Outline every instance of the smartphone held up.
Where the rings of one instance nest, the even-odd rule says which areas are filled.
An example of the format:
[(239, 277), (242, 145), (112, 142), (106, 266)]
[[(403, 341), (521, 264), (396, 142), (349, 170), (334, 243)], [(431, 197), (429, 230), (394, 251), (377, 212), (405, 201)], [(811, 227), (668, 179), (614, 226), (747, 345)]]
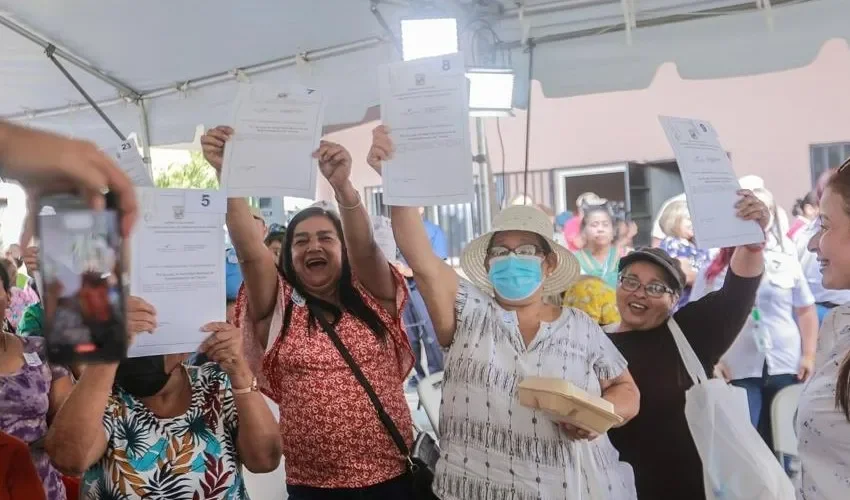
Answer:
[(119, 225), (120, 215), (115, 194), (106, 194), (106, 208), (101, 211), (91, 210), (84, 201), (72, 195), (58, 195), (44, 196), (39, 199), (40, 210), (37, 219), (38, 234), (41, 246), (39, 254), (42, 277), (41, 292), (45, 315), (45, 340), (50, 361), (59, 364), (108, 362), (119, 361), (125, 357), (128, 345), (124, 318), (125, 310), (122, 276), (122, 239)]

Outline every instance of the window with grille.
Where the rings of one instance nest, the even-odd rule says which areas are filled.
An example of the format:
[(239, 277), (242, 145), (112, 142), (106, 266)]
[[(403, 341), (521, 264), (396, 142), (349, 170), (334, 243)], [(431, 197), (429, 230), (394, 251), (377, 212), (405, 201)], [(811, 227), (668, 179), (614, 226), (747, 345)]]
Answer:
[(829, 169), (838, 167), (846, 158), (850, 157), (850, 142), (844, 142), (842, 143), (818, 144), (810, 145), (810, 167), (813, 188), (821, 174)]

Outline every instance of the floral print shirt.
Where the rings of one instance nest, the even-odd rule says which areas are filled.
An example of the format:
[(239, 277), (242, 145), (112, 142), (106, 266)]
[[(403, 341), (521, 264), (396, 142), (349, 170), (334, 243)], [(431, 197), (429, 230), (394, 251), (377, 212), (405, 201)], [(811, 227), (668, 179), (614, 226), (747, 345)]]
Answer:
[(89, 469), (82, 480), (81, 498), (91, 500), (155, 498), (159, 500), (187, 500), (204, 499), (243, 500), (248, 498), (243, 481), (242, 467), (236, 448), (238, 417), (229, 377), (214, 363), (208, 363), (200, 367), (186, 367), (192, 386), (191, 405), (185, 414), (171, 418), (159, 418), (137, 399), (116, 386), (107, 406), (103, 419), (108, 444), (106, 452), (99, 462)]
[[(14, 373), (0, 375), (0, 430), (30, 444), (44, 438), (47, 432), (47, 416), (49, 408), (49, 394), (53, 380), (69, 376), (69, 372), (62, 367), (47, 365), (43, 339), (36, 337), (21, 338), (25, 361), (21, 369)], [(65, 500), (66, 494), (59, 472), (52, 466), (49, 458), (41, 446), (31, 448), (33, 460), (44, 485), (49, 500)]]
[[(706, 268), (710, 261), (710, 256), (709, 251), (697, 248), (695, 244), (690, 241), (685, 239), (668, 236), (660, 243), (659, 248), (665, 251), (671, 257), (679, 259), (687, 259), (697, 273)], [(680, 295), (680, 299), (675, 309), (679, 309), (690, 301), (691, 286), (686, 286)]]
[(39, 297), (35, 291), (30, 287), (26, 286), (22, 288), (16, 286), (11, 288), (9, 304), (6, 310), (6, 318), (13, 328), (17, 328), (20, 321), (26, 309), (30, 306), (39, 302)]
[(615, 291), (599, 278), (588, 276), (582, 276), (573, 283), (566, 291), (564, 295), (563, 306), (579, 309), (601, 326), (612, 324), (620, 322), (620, 316), (617, 308)]
[[(243, 328), (245, 351), (263, 393), (279, 405), (280, 417), (279, 422), (285, 461), (287, 484), (324, 488), (361, 488), (381, 483), (400, 476), (405, 470), (405, 461), (356, 378), (329, 338), (310, 315), (305, 299), (285, 279), (279, 279), (277, 310), (269, 331), (268, 348), (264, 351), (247, 316), (247, 296), (243, 285), (237, 304), (237, 324)], [(365, 323), (346, 310), (333, 327), (373, 388), (409, 447), (413, 441), (413, 425), (402, 387), (414, 364), (414, 357), (400, 315), (392, 316), (355, 278), (354, 286), (367, 306), (375, 312), (387, 327), (386, 340), (379, 340)], [(391, 266), (396, 286), (396, 311), (403, 311), (408, 299), (408, 290), (403, 277)], [(281, 331), (287, 308), (290, 319), (287, 332)]]

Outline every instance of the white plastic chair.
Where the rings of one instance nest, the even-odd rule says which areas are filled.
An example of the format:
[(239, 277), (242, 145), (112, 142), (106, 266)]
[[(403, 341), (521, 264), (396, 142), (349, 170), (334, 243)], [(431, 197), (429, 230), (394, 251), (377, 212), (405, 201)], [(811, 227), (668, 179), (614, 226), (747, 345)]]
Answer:
[(432, 426), (435, 435), (439, 440), (439, 415), (442, 392), (441, 387), (443, 379), (443, 371), (431, 374), (418, 382), (417, 389), (420, 402)]
[(794, 423), (799, 400), (804, 384), (794, 384), (779, 391), (774, 398), (771, 405), (771, 413), (772, 433), (774, 449), (781, 462), (784, 455), (797, 456), (797, 438)]

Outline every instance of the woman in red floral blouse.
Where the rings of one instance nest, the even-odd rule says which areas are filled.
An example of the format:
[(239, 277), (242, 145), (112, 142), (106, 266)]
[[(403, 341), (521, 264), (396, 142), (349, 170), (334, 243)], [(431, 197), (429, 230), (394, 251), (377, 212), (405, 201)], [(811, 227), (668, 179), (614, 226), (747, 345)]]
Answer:
[[(245, 349), (251, 363), (262, 366), (259, 384), (264, 393), (278, 404), (289, 495), (292, 500), (347, 498), (399, 499), (412, 497), (411, 481), (406, 473), (405, 460), (386, 431), (360, 384), (308, 309), (308, 305), (324, 314), (360, 367), (408, 444), (412, 443), (412, 424), (402, 385), (413, 365), (413, 356), (399, 316), (408, 293), (402, 277), (391, 267), (373, 237), (371, 220), (349, 178), (352, 158), (344, 147), (324, 141), (314, 154), (322, 174), (333, 187), (341, 215), (317, 206), (300, 211), (290, 222), (278, 264), (255, 229), (247, 202), (242, 199), (228, 199), (227, 226), (245, 278), (235, 313), (246, 337)], [(206, 159), (220, 171), (224, 144), (234, 132), (227, 126), (210, 129), (201, 140)]]

